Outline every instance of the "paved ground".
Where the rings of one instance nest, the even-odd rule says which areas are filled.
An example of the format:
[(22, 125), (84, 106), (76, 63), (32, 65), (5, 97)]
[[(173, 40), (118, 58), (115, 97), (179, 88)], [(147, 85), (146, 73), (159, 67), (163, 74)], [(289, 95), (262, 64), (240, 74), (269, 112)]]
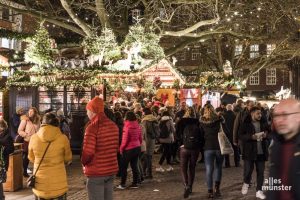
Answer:
[[(114, 199), (117, 200), (157, 200), (155, 199), (164, 200), (179, 200), (183, 199), (183, 188), (180, 175), (179, 165), (174, 165), (174, 172), (156, 173), (155, 171), (153, 180), (144, 182), (140, 188), (138, 189), (114, 190)], [(234, 200), (238, 199), (249, 200), (255, 199), (255, 182), (253, 187), (249, 189), (249, 193), (247, 196), (243, 196), (240, 192), (242, 181), (242, 168), (231, 167), (233, 168), (223, 168), (223, 179), (221, 187), (222, 197), (221, 199), (228, 200)], [(88, 200), (84, 184), (85, 178), (82, 172), (78, 156), (74, 156), (73, 164), (68, 169), (68, 177), (69, 185), (68, 200)], [(198, 164), (196, 171), (196, 176), (193, 193), (188, 199), (206, 199), (207, 195), (207, 190), (205, 182), (205, 169), (203, 164)], [(30, 189), (24, 189), (19, 191), (6, 193), (6, 200), (32, 200), (34, 198)], [(115, 186), (119, 183), (118, 179), (115, 180)], [(130, 179), (126, 184), (130, 185)], [(156, 161), (158, 156), (156, 156)], [(255, 178), (253, 178), (254, 182)]]

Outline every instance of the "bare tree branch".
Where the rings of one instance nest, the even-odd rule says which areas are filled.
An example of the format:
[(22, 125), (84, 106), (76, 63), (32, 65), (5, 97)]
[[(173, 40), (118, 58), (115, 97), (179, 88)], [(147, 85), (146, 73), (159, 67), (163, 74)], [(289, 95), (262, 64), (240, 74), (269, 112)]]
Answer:
[(163, 35), (168, 36), (175, 36), (179, 37), (184, 36), (194, 37), (198, 35), (192, 34), (190, 33), (192, 32), (203, 26), (205, 26), (215, 24), (220, 21), (220, 17), (218, 15), (217, 18), (212, 19), (208, 20), (200, 21), (195, 24), (192, 26), (180, 31), (165, 31), (163, 34)]
[(76, 16), (76, 14), (71, 7), (68, 1), (69, 0), (60, 0), (61, 3), (64, 8), (75, 23), (84, 31), (87, 36), (92, 36), (93, 34), (91, 30), (84, 21), (80, 19), (80, 18)]
[(109, 19), (109, 15), (106, 10), (104, 5), (104, 1), (102, 0), (97, 0), (95, 1), (96, 5), (96, 11), (99, 19), (101, 23), (102, 27), (106, 27), (104, 26), (111, 28), (111, 24)]
[(2, 6), (7, 7), (12, 9), (19, 13), (26, 14), (30, 15), (36, 18), (42, 18), (51, 23), (64, 28), (70, 30), (83, 36), (85, 36), (85, 33), (80, 29), (67, 23), (62, 22), (61, 20), (57, 20), (49, 16), (38, 13), (38, 12), (31, 9), (29, 10), (24, 6), (18, 5), (13, 2), (2, 0), (0, 2), (1, 7)]

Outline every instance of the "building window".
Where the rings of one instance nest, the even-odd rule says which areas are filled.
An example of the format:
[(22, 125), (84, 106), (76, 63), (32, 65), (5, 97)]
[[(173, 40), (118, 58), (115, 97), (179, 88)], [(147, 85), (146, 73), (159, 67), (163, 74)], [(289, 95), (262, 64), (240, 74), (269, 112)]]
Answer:
[(200, 54), (199, 49), (192, 49), (192, 60), (198, 60), (200, 58)]
[(266, 85), (276, 85), (276, 68), (269, 68), (271, 69), (266, 69)]
[(259, 56), (259, 45), (257, 44), (253, 45), (251, 45), (250, 48), (250, 58), (255, 58)]
[(140, 19), (141, 14), (141, 10), (137, 9), (134, 9), (130, 12), (132, 12), (132, 21), (133, 23), (137, 23)]
[(267, 56), (271, 55), (271, 54), (276, 48), (276, 44), (267, 44)]
[(10, 40), (6, 38), (1, 38), (0, 41), (0, 47), (6, 48), (10, 48)]
[(19, 51), (21, 50), (21, 41), (20, 41), (14, 39), (0, 38), (0, 47), (9, 49), (13, 49)]
[(255, 72), (257, 73), (253, 73), (250, 77), (249, 85), (259, 85), (259, 72)]
[(243, 45), (236, 45), (235, 48), (235, 56), (241, 55), (243, 50)]
[(2, 8), (4, 7), (0, 8), (0, 16), (2, 20), (6, 20), (9, 21), (11, 17), (10, 14), (10, 10), (7, 8)]

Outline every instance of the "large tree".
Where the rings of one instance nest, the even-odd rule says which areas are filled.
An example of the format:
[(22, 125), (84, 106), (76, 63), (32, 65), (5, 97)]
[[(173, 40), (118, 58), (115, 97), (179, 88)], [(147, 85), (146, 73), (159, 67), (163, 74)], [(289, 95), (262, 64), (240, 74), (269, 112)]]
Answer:
[[(11, 8), (20, 13), (27, 14), (60, 27), (67, 32), (73, 32), (84, 38), (95, 35), (100, 35), (104, 27), (111, 28), (114, 32), (119, 42), (123, 41), (128, 33), (132, 21), (139, 21), (148, 29), (155, 30), (156, 34), (162, 36), (161, 43), (164, 47), (166, 56), (171, 56), (187, 47), (189, 45), (200, 44), (202, 54), (206, 63), (211, 67), (222, 72), (222, 67), (228, 59), (235, 70), (247, 66), (253, 66), (250, 74), (256, 71), (260, 68), (276, 63), (285, 61), (299, 54), (297, 50), (297, 45), (290, 45), (292, 41), (295, 41), (295, 36), (298, 31), (299, 15), (299, 2), (291, 0), (262, 0), (258, 1), (250, 0), (141, 0), (40, 0), (0, 0), (0, 5)], [(262, 55), (254, 59), (250, 59), (246, 57), (247, 50), (238, 55), (234, 55), (234, 48), (236, 44), (243, 44), (244, 48), (254, 43), (265, 43), (270, 40), (277, 46), (271, 55), (267, 56)], [(142, 12), (142, 16), (138, 19), (132, 19), (131, 10), (139, 8)]]

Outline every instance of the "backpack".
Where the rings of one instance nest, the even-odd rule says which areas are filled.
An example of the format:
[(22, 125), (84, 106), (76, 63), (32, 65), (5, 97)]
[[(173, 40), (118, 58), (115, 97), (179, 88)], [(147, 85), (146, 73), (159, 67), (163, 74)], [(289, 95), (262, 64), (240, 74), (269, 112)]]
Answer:
[(163, 138), (168, 138), (170, 135), (170, 131), (167, 125), (167, 124), (169, 120), (163, 120), (165, 121), (161, 121), (159, 125), (160, 133), (160, 138), (165, 139)]
[(183, 144), (186, 149), (200, 149), (202, 144), (201, 134), (200, 129), (197, 124), (187, 124), (185, 128), (184, 127), (183, 136)]
[(150, 128), (148, 125), (149, 130), (148, 128), (147, 132), (149, 135), (151, 139), (155, 139), (159, 136), (160, 132), (159, 134), (159, 129), (158, 122), (154, 121), (150, 121), (149, 124), (150, 122)]

